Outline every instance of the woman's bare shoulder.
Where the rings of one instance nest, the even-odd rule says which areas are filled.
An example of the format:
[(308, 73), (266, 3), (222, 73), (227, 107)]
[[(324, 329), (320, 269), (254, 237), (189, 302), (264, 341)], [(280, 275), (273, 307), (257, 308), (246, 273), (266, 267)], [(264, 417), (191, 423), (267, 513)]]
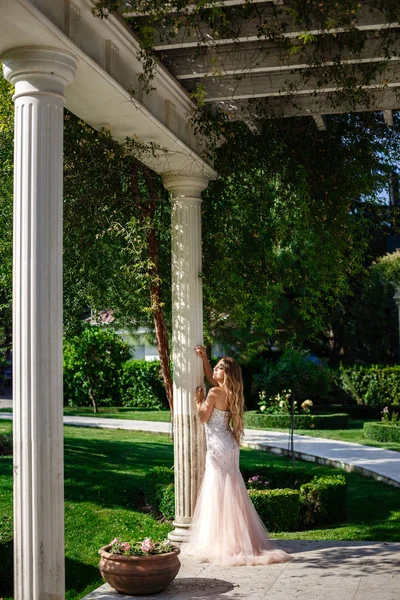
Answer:
[(226, 392), (223, 388), (219, 387), (212, 387), (209, 392), (210, 393), (214, 394), (219, 397), (222, 397), (226, 396)]

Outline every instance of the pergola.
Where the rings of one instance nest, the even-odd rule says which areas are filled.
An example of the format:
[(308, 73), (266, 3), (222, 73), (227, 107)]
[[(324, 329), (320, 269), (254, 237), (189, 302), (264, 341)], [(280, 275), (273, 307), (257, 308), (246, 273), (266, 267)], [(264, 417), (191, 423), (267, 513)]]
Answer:
[[(161, 61), (152, 84), (153, 92), (132, 94), (130, 89), (140, 89), (139, 76), (143, 69), (138, 56), (138, 42), (124, 19), (130, 15), (114, 15), (103, 21), (92, 14), (92, 0), (0, 0), (0, 54), (6, 78), (15, 85), (14, 289), (13, 293), (14, 433), (15, 600), (61, 600), (65, 597), (64, 580), (62, 340), (62, 232), (63, 106), (97, 129), (107, 127), (116, 140), (123, 141), (127, 136), (158, 145), (160, 150), (141, 159), (162, 177), (165, 186), (172, 195), (173, 349), (176, 515), (171, 540), (185, 540), (203, 470), (205, 449), (203, 433), (194, 408), (194, 391), (203, 381), (202, 366), (193, 348), (202, 341), (201, 226), (201, 193), (218, 174), (202, 155), (205, 141), (195, 134), (189, 118), (193, 105), (188, 94), (201, 79), (207, 92), (206, 102), (219, 104), (234, 119), (246, 120), (251, 128), (257, 128), (254, 98), (260, 103), (260, 117), (312, 115), (320, 128), (325, 128), (324, 114), (354, 110), (384, 110), (386, 122), (391, 123), (391, 110), (399, 108), (400, 60), (392, 58), (384, 71), (368, 87), (369, 102), (355, 106), (332, 107), (329, 97), (336, 89), (317, 86), (318, 71), (303, 79), (309, 48), (284, 60), (270, 41), (270, 52), (258, 56), (253, 20), (243, 24), (239, 39), (220, 39), (208, 46), (183, 32), (167, 43), (161, 38), (155, 45)], [(379, 32), (388, 27), (394, 30), (400, 24), (387, 22), (383, 14), (364, 3), (356, 26), (372, 33), (361, 54), (348, 54), (349, 65), (379, 59)], [(266, 18), (278, 0), (267, 2), (252, 1)], [(241, 0), (220, 0), (222, 5), (235, 7)], [(292, 27), (285, 35), (295, 37), (302, 33)], [(219, 60), (224, 67), (216, 76), (214, 66)]]

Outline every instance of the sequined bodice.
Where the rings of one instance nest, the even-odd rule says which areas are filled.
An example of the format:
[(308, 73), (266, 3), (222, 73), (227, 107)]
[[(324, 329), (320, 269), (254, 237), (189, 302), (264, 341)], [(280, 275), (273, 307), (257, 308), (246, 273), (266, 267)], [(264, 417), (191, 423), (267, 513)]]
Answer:
[(239, 447), (233, 435), (229, 425), (231, 414), (229, 411), (223, 411), (214, 407), (213, 411), (205, 425), (207, 448), (207, 454), (206, 459), (208, 467), (218, 470), (219, 473), (224, 476), (228, 473), (232, 473), (238, 470), (239, 456)]

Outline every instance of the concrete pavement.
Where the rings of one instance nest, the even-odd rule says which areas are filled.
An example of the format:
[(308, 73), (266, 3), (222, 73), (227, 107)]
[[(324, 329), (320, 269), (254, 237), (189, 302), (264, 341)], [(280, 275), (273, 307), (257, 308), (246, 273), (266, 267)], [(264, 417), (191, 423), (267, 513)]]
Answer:
[[(150, 600), (222, 600), (226, 599), (249, 600), (398, 600), (400, 587), (399, 550), (400, 543), (382, 543), (323, 541), (298, 541), (281, 541), (278, 546), (292, 553), (294, 559), (288, 563), (267, 566), (222, 568), (208, 563), (198, 563), (185, 557), (181, 560), (182, 566), (178, 576), (165, 591), (152, 595), (134, 597)], [(133, 597), (119, 594), (105, 584), (85, 597), (83, 600), (127, 600)]]

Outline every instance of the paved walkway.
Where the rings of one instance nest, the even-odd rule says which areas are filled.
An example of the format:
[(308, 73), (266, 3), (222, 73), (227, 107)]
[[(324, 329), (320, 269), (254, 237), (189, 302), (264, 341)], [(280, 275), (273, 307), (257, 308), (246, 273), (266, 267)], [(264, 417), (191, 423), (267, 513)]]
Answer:
[[(315, 437), (299, 435), (294, 435), (294, 448), (296, 457), (300, 459), (340, 467), (349, 471), (356, 471), (400, 488), (400, 452), (385, 450), (377, 447)], [(171, 433), (171, 423), (89, 417), (64, 416), (64, 424), (85, 427), (120, 429), (159, 433)], [(289, 437), (287, 433), (273, 431), (255, 430), (245, 429), (244, 446), (281, 454), (288, 454)], [(12, 418), (12, 413), (0, 413), (0, 418), (7, 419)], [(4, 401), (0, 400), (0, 409)]]
[[(134, 597), (150, 600), (222, 600), (226, 599), (249, 600), (399, 600), (400, 576), (399, 561), (400, 543), (384, 543), (321, 541), (283, 541), (278, 545), (293, 554), (293, 560), (288, 563), (268, 566), (223, 568), (210, 564), (201, 564), (186, 558), (182, 559), (182, 567), (177, 577), (165, 591), (152, 595)], [(105, 584), (87, 596), (82, 600), (127, 600), (133, 597), (119, 594)]]

